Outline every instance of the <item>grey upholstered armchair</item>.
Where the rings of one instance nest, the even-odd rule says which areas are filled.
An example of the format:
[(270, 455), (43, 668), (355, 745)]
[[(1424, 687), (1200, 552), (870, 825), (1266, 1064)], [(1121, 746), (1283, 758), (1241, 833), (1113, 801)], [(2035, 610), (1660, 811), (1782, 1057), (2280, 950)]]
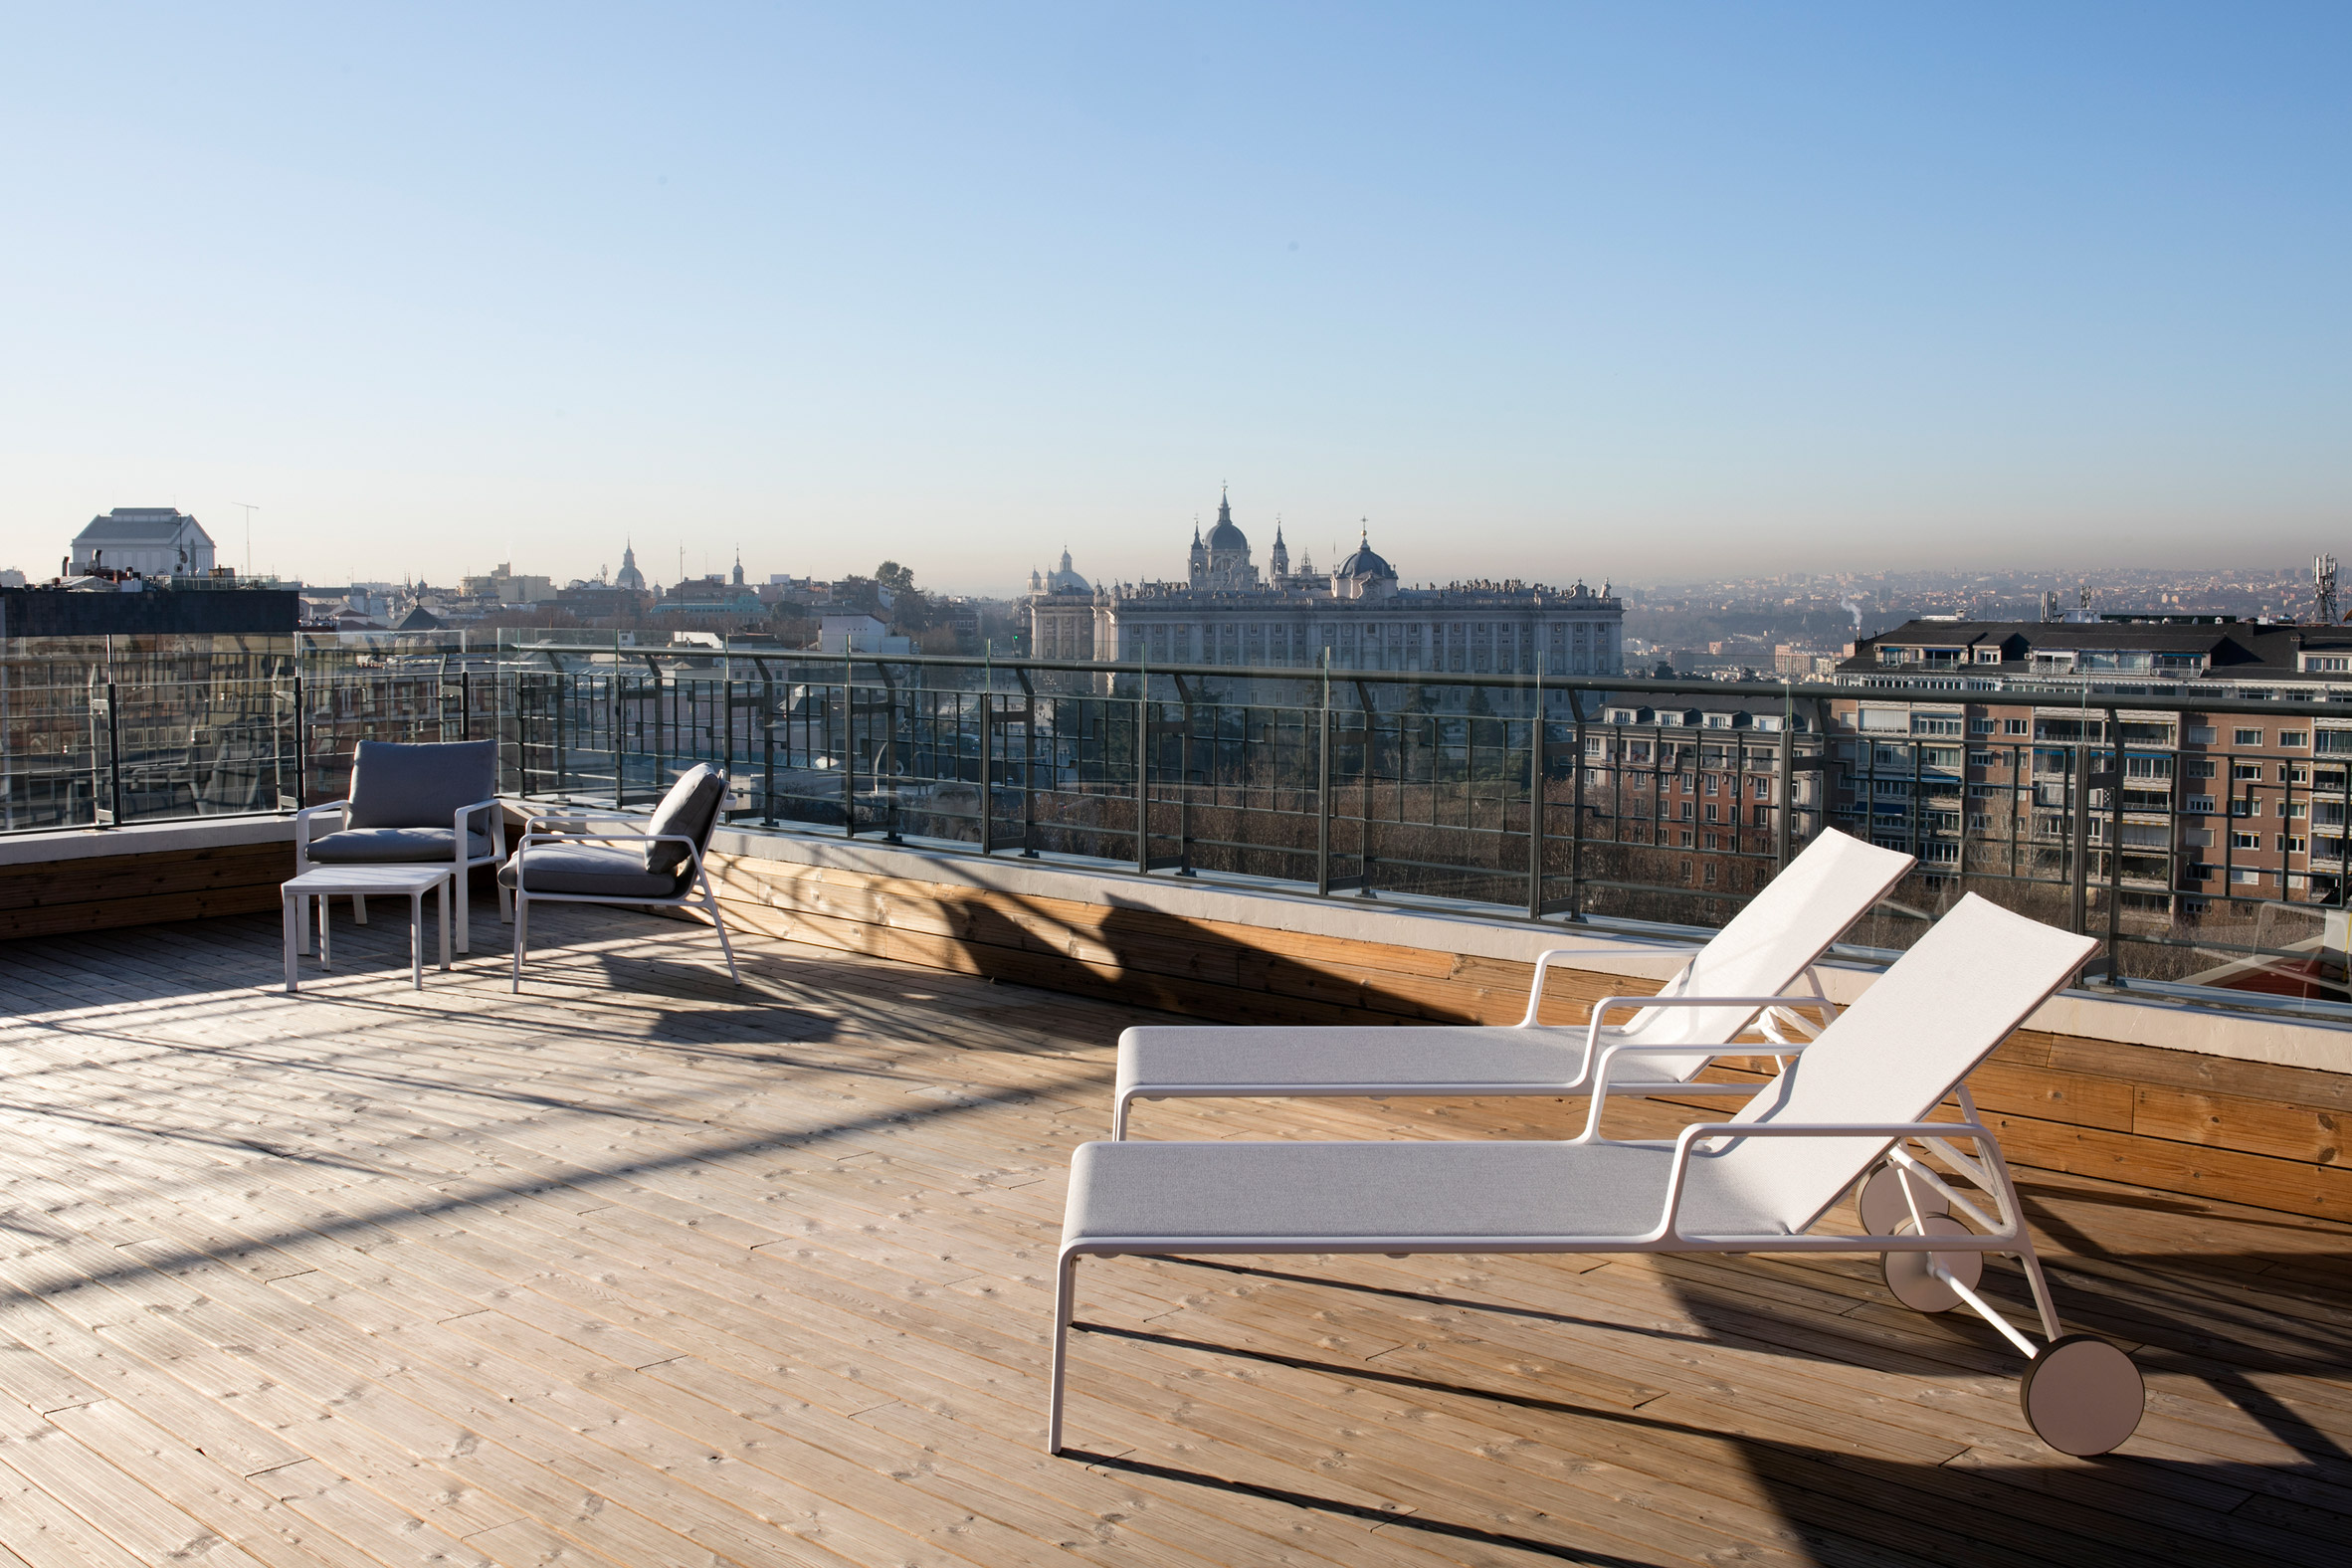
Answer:
[[(728, 937), (704, 866), (704, 854), (722, 808), (728, 781), (725, 773), (699, 764), (678, 779), (650, 819), (572, 814), (528, 818), (519, 846), (497, 875), (501, 889), (512, 894), (514, 923), (512, 988), (517, 992), (528, 935), (528, 905), (533, 901), (548, 900), (653, 905), (691, 905), (703, 909), (716, 929), (732, 984), (740, 984)], [(590, 831), (602, 823), (614, 831)]]
[[(306, 808), (295, 815), (296, 875), (318, 866), (449, 864), (454, 875), (456, 951), (470, 952), (468, 875), (476, 866), (500, 864), (505, 858), (504, 818), (495, 798), (496, 742), (397, 743), (360, 740), (357, 744), (347, 799)], [(315, 819), (338, 813), (339, 826), (313, 839)], [(354, 897), (355, 917), (365, 923), (365, 900)], [(500, 919), (511, 918), (502, 886), (499, 893)]]

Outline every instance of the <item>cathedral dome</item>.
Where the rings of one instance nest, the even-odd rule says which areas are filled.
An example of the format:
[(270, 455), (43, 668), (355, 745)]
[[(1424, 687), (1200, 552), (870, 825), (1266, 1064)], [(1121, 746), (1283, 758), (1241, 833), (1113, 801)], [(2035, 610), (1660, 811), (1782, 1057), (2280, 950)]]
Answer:
[(1229, 498), (1222, 493), (1217, 520), (1208, 534), (1206, 541), (1208, 549), (1214, 552), (1248, 552), (1249, 546), (1246, 536), (1232, 520)]
[(1055, 593), (1087, 593), (1093, 591), (1085, 578), (1075, 571), (1071, 553), (1066, 546), (1061, 555), (1059, 567), (1044, 576), (1046, 590)]
[(1398, 575), (1392, 565), (1369, 547), (1368, 542), (1361, 542), (1358, 549), (1350, 554), (1337, 568), (1336, 575), (1343, 577), (1355, 577), (1396, 579)]

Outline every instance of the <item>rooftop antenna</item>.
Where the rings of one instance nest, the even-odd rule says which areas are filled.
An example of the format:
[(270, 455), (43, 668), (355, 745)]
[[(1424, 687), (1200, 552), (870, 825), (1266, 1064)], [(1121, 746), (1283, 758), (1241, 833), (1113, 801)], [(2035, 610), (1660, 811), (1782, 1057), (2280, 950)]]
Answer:
[(245, 556), (244, 575), (249, 578), (252, 576), (251, 536), (252, 513), (260, 508), (254, 503), (231, 502), (245, 510)]
[(2337, 599), (2337, 559), (2329, 554), (2320, 554), (2314, 560), (2315, 611), (2317, 620), (2322, 624), (2334, 625), (2339, 619)]

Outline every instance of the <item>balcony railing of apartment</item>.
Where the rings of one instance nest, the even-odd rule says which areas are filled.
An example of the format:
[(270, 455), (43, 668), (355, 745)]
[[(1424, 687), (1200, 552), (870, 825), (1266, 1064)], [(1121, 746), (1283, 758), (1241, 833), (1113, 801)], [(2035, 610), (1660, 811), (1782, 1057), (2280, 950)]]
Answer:
[(11, 643), (0, 658), (0, 821), (16, 832), (286, 810), (341, 794), (356, 740), (498, 738), (504, 789), (524, 799), (644, 809), (682, 769), (705, 761), (728, 768), (732, 826), (901, 842), (979, 855), (1044, 858), (1107, 874), (1230, 878), (1329, 896), (1446, 905), (1534, 919), (1705, 928), (1720, 923), (1826, 825), (1918, 854), (1920, 871), (1849, 934), (1857, 954), (1897, 951), (1964, 890), (2108, 939), (2103, 983), (2200, 1002), (2352, 1018), (2344, 976), (2352, 704), (2100, 693), (2087, 686), (2011, 691), (1631, 679), (1121, 665), (961, 657), (827, 655), (755, 641), (639, 648), (612, 634), (513, 633)]

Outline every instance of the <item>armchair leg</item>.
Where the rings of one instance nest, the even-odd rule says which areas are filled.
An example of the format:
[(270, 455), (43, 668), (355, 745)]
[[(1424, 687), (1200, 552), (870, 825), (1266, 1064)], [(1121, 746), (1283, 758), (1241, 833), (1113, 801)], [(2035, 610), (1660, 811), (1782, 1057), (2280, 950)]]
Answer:
[(511, 991), (518, 994), (521, 968), (527, 941), (527, 899), (518, 889), (514, 895), (514, 918), (513, 923)]
[(1076, 1253), (1061, 1258), (1057, 1272), (1055, 1314), (1051, 1352), (1048, 1423), (1046, 1447), (1049, 1454), (1058, 1456), (1063, 1450), (1064, 1410), (1067, 1370), (1069, 1328), (1074, 1316)]
[(368, 921), (365, 895), (353, 894), (352, 899), (354, 918), (354, 923), (358, 925), (367, 925)]
[(470, 868), (462, 857), (453, 876), (456, 911), (455, 950), (461, 955), (470, 953)]
[(718, 906), (709, 884), (706, 872), (701, 875), (702, 890), (702, 902), (711, 919), (720, 941), (732, 984), (740, 987), (741, 981), (731, 951), (731, 947)]

